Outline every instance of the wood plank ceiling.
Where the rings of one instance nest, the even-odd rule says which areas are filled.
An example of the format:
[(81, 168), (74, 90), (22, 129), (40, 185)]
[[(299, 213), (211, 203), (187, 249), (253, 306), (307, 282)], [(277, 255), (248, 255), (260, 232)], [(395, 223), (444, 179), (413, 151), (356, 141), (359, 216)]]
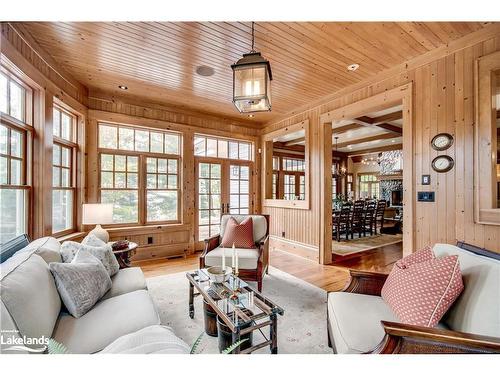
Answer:
[[(22, 24), (44, 50), (79, 81), (89, 87), (91, 95), (125, 95), (160, 104), (167, 104), (216, 114), (226, 118), (247, 119), (246, 115), (239, 114), (232, 103), (232, 72), (230, 66), (250, 49), (251, 23), (233, 22), (111, 22), (90, 23), (60, 22), (28, 22)], [(484, 27), (488, 23), (470, 22), (369, 22), (362, 23), (258, 22), (255, 27), (256, 47), (271, 63), (274, 78), (272, 90), (273, 102), (272, 112), (257, 114), (252, 120), (256, 125), (266, 123), (295, 109), (443, 45)], [(198, 76), (195, 71), (199, 65), (208, 65), (216, 71), (212, 77)], [(354, 62), (361, 66), (356, 72), (348, 71), (346, 67)], [(128, 91), (119, 91), (118, 85), (127, 85)]]

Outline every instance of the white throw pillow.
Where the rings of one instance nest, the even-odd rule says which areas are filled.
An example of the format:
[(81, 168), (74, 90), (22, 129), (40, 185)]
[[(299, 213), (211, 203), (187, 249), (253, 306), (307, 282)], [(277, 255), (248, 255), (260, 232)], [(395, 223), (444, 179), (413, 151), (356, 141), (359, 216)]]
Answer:
[(119, 264), (112, 250), (111, 245), (107, 244), (97, 247), (92, 246), (72, 241), (67, 241), (62, 244), (61, 249), (61, 254), (63, 262), (67, 263), (71, 262), (79, 251), (81, 250), (89, 253), (96, 257), (101, 262), (108, 273), (110, 277), (114, 275), (119, 271)]
[(106, 245), (106, 242), (103, 241), (99, 238), (93, 234), (88, 234), (82, 241), (81, 243), (85, 245), (87, 245), (95, 247), (101, 247)]

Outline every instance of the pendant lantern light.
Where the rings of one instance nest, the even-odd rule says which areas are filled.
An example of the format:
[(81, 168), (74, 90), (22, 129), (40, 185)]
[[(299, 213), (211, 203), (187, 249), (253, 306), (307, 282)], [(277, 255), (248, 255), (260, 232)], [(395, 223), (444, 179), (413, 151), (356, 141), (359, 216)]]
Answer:
[(254, 51), (254, 22), (252, 22), (252, 47), (250, 52), (246, 54), (239, 60), (235, 64), (231, 65), (233, 72), (233, 102), (240, 113), (247, 113), (267, 111), (271, 111), (271, 85), (272, 75), (269, 61), (262, 57), (260, 52)]
[[(339, 167), (335, 164), (334, 163), (332, 174), (333, 178), (337, 180), (338, 179), (344, 178), (347, 174), (347, 171), (345, 167)], [(335, 139), (335, 151), (338, 152), (338, 136), (336, 136)]]

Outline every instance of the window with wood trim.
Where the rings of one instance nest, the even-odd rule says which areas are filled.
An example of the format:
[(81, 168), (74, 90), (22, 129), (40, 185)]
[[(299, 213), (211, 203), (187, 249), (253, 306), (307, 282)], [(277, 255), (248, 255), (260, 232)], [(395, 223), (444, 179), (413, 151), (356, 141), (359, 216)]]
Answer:
[(61, 234), (74, 231), (76, 224), (76, 207), (75, 203), (76, 191), (76, 163), (78, 151), (77, 136), (77, 116), (70, 112), (56, 105), (53, 109), (53, 134), (52, 197), (52, 234)]
[(379, 192), (379, 182), (375, 174), (361, 174), (358, 176), (359, 180), (359, 199), (378, 199), (380, 195)]
[(31, 201), (31, 163), (33, 131), (31, 120), (32, 106), (32, 90), (18, 78), (2, 67), (0, 71), (0, 196), (0, 210), (1, 214), (0, 229), (0, 243), (4, 243), (17, 236), (24, 233), (30, 233), (29, 226), (29, 216)]
[(114, 203), (113, 221), (117, 224), (128, 224), (175, 223), (180, 221), (181, 215), (181, 187), (179, 172), (180, 168), (181, 136), (177, 133), (147, 128), (112, 124), (102, 123), (98, 125), (99, 175), (100, 202), (105, 203)]
[(194, 140), (194, 150), (195, 156), (213, 157), (216, 158), (240, 160), (245, 160), (249, 161), (253, 160), (252, 143), (250, 142), (224, 138), (201, 135), (195, 135)]

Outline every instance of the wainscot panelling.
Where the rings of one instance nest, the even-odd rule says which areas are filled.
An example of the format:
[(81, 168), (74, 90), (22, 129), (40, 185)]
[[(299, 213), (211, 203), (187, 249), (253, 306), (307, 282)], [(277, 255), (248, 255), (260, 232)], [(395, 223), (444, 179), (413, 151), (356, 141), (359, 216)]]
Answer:
[[(320, 247), (320, 206), (319, 155), (321, 146), (318, 137), (319, 115), (408, 83), (413, 81), (413, 103), (414, 143), (413, 162), (415, 191), (431, 190), (436, 192), (436, 201), (431, 203), (417, 202), (413, 196), (415, 228), (415, 249), (438, 242), (455, 243), (459, 240), (500, 252), (500, 226), (474, 224), (473, 199), (473, 143), (474, 109), (474, 65), (477, 58), (500, 50), (500, 29), (497, 25), (494, 35), (487, 35), (475, 40), (465, 38), (450, 45), (439, 53), (432, 52), (407, 63), (406, 67), (394, 69), (370, 80), (364, 85), (358, 84), (349, 91), (343, 90), (317, 106), (275, 123), (266, 124), (263, 134), (285, 127), (308, 118), (311, 125), (311, 207), (309, 211), (269, 207), (263, 207), (263, 211), (271, 215), (271, 235), (299, 242), (314, 247)], [(448, 132), (454, 136), (455, 142), (451, 148), (443, 152), (434, 151), (430, 145), (431, 138), (439, 132)], [(437, 154), (446, 154), (455, 159), (455, 167), (448, 173), (440, 174), (433, 171), (431, 161)], [(431, 174), (431, 185), (423, 187), (420, 183), (422, 174)]]

